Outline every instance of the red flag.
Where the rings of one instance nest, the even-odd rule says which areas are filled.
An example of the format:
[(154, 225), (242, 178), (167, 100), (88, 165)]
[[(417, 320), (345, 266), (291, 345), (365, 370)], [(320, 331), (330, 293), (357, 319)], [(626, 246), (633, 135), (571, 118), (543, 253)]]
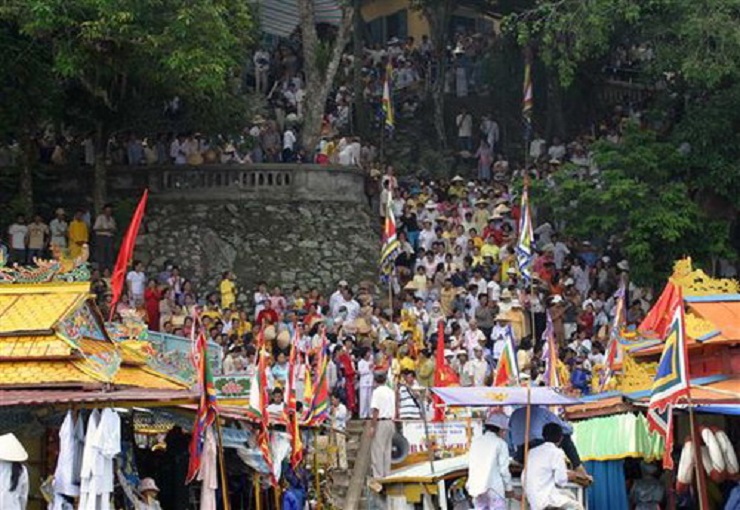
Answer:
[(673, 320), (673, 315), (676, 307), (681, 302), (680, 289), (669, 281), (658, 300), (638, 327), (638, 331), (645, 337), (663, 339), (666, 335), (669, 328)]
[[(447, 363), (444, 354), (445, 349), (444, 334), (444, 323), (441, 319), (438, 323), (438, 334), (435, 359), (434, 387), (441, 387), (459, 385), (459, 377)], [(444, 405), (439, 397), (433, 394), (434, 412), (433, 421), (442, 421), (444, 418)]]
[(133, 215), (122, 242), (114, 269), (112, 274), (111, 283), (112, 300), (110, 309), (109, 320), (112, 320), (116, 306), (122, 294), (125, 283), (127, 269), (133, 256), (136, 238), (145, 212), (148, 195), (148, 189), (145, 189)]

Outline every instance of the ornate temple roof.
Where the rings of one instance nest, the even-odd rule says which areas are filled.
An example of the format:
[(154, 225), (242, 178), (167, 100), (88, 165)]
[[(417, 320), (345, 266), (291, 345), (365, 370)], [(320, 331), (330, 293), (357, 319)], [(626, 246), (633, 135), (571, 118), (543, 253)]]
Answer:
[(37, 268), (0, 268), (0, 385), (0, 400), (19, 390), (84, 390), (113, 393), (122, 390), (159, 390), (181, 392), (189, 389), (182, 382), (160, 373), (148, 366), (145, 352), (113, 341), (108, 334), (99, 311), (90, 292), (90, 284), (86, 281), (58, 281), (62, 265), (48, 262)]

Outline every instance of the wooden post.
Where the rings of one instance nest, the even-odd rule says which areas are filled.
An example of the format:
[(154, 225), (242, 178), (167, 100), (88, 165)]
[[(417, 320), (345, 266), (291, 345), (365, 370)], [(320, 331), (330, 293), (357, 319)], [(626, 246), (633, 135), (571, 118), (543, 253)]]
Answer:
[(709, 506), (705, 473), (702, 458), (700, 451), (700, 438), (696, 430), (692, 399), (689, 392), (687, 399), (689, 412), (690, 432), (694, 448), (693, 450), (697, 484), (697, 488), (700, 510), (709, 510)]
[(526, 495), (524, 475), (529, 451), (529, 441), (531, 418), (531, 382), (528, 380), (527, 387), (527, 394), (526, 415), (524, 441), (524, 457), (522, 465), (521, 486), (522, 486), (521, 505), (522, 510), (526, 508)]
[(314, 428), (313, 434), (314, 444), (314, 456), (313, 463), (315, 491), (316, 492), (317, 510), (321, 510), (322, 508), (320, 481), (319, 471), (318, 452), (318, 429)]
[(219, 463), (220, 467), (220, 474), (222, 490), (222, 501), (224, 510), (230, 510), (230, 503), (228, 491), (228, 478), (226, 472), (225, 459), (221, 424), (219, 416), (216, 416), (215, 422), (215, 426), (217, 434)]
[(255, 510), (262, 510), (261, 494), (261, 490), (260, 477), (259, 472), (255, 471), (253, 480), (254, 484), (255, 492)]

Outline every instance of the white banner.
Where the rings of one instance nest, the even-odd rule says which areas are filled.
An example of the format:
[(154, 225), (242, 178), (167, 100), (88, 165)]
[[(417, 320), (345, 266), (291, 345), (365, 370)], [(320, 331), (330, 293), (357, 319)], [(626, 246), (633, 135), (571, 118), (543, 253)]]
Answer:
[(402, 433), (409, 443), (409, 455), (427, 451), (429, 443), (435, 443), (438, 449), (458, 451), (463, 452), (468, 450), (469, 439), (482, 433), (482, 422), (478, 419), (469, 420), (451, 420), (440, 423), (428, 423), (426, 431), (423, 421), (402, 421)]

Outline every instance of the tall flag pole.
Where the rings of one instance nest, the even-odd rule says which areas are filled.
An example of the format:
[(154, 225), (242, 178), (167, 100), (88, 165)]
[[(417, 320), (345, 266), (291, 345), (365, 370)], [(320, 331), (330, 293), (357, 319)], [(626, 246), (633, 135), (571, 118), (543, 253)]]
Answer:
[(395, 128), (395, 118), (391, 94), (392, 86), (392, 74), (393, 70), (390, 62), (387, 63), (383, 88), (382, 104), (382, 108), (384, 119), (384, 130), (388, 131), (389, 136), (392, 136)]
[(558, 364), (558, 347), (553, 322), (549, 310), (546, 313), (546, 327), (543, 334), (544, 338), (544, 342), (542, 354), (542, 358), (545, 363), (545, 370), (543, 375), (546, 387), (557, 388), (563, 386), (559, 376), (557, 362)]
[(396, 259), (400, 251), (400, 244), (397, 238), (396, 224), (392, 206), (392, 192), (389, 192), (387, 204), (385, 204), (386, 212), (383, 235), (383, 241), (381, 249), (380, 264), (380, 271), (381, 279), (390, 286), (392, 285), (392, 277), (394, 272)]
[(529, 180), (525, 174), (521, 200), (521, 214), (519, 224), (519, 232), (516, 253), (518, 269), (524, 280), (527, 285), (532, 284), (533, 242), (533, 231), (531, 213), (528, 194)]
[(192, 482), (201, 470), (201, 460), (206, 439), (206, 432), (218, 418), (218, 411), (216, 393), (207, 353), (207, 342), (204, 329), (197, 311), (193, 315), (194, 322), (191, 334), (191, 353), (192, 361), (196, 369), (197, 379), (200, 394), (198, 407), (194, 423), (189, 450), (190, 455), (186, 483)]
[(519, 373), (514, 344), (513, 339), (514, 337), (511, 325), (509, 325), (504, 340), (505, 344), (501, 356), (497, 365), (493, 381), (492, 386), (519, 386)]
[(111, 280), (112, 301), (110, 306), (109, 321), (113, 319), (116, 307), (119, 301), (124, 289), (126, 277), (126, 272), (133, 256), (136, 238), (143, 218), (145, 213), (148, 196), (148, 189), (145, 189), (136, 208), (123, 239), (114, 268)]
[(614, 375), (621, 332), (626, 322), (626, 285), (624, 279), (619, 288), (615, 294), (616, 299), (615, 314), (609, 330), (609, 342), (608, 340), (605, 356), (604, 367), (601, 373), (599, 384), (599, 392), (604, 392)]

